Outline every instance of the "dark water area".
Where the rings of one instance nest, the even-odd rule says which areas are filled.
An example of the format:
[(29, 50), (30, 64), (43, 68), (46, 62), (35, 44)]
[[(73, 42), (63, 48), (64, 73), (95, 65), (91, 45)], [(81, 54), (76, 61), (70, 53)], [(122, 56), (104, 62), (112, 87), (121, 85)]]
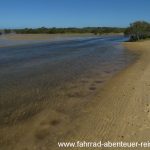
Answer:
[[(81, 99), (95, 92), (98, 87), (108, 81), (111, 77), (131, 63), (135, 59), (135, 55), (124, 48), (120, 43), (128, 39), (121, 36), (97, 37), (77, 39), (66, 41), (60, 41), (52, 42), (40, 43), (18, 46), (14, 46), (10, 47), (0, 48), (0, 113), (1, 123), (8, 123), (11, 119), (14, 120), (14, 114), (20, 113), (18, 118), (24, 118), (28, 117), (39, 111), (40, 108), (34, 111), (34, 105), (38, 104), (42, 106), (43, 103), (48, 103), (52, 106), (57, 103), (63, 104), (59, 101), (63, 101), (65, 104), (65, 99), (70, 98), (76, 98)], [(27, 111), (31, 112), (27, 116), (23, 116), (22, 112)]]

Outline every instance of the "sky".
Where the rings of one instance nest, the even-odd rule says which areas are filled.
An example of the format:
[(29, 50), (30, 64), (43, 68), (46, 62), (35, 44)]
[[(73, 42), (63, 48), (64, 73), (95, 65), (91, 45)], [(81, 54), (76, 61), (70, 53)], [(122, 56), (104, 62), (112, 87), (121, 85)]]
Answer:
[(135, 21), (140, 20), (150, 21), (150, 0), (0, 0), (0, 28), (23, 28), (27, 27), (34, 28), (45, 26), (43, 27), (94, 27), (101, 26), (120, 27), (124, 27), (128, 26), (131, 22)]

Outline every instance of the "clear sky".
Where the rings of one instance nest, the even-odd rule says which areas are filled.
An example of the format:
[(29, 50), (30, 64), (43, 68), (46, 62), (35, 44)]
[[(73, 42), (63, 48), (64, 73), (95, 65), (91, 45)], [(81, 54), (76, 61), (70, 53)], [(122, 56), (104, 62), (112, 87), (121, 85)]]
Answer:
[(43, 26), (48, 27), (71, 27), (104, 26), (109, 26), (126, 27), (132, 22), (136, 20), (141, 20), (150, 21), (150, 0), (0, 0), (0, 28), (10, 28), (39, 27)]

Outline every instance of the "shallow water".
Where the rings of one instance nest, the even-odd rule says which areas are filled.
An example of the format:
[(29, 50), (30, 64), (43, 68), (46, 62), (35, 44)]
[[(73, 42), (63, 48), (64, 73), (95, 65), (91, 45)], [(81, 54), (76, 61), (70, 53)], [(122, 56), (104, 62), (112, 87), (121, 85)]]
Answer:
[[(3, 48), (0, 48), (0, 112), (1, 124), (7, 123), (18, 120), (23, 120), (32, 116), (38, 112), (41, 111), (43, 104), (50, 105), (50, 107), (55, 108), (55, 105), (61, 105), (61, 110), (63, 106), (69, 98), (80, 99), (80, 101), (84, 99), (92, 94), (97, 90), (116, 73), (121, 70), (129, 64), (135, 59), (135, 55), (130, 52), (123, 47), (120, 42), (127, 40), (121, 36), (110, 37), (97, 37), (77, 39), (66, 41), (61, 41), (42, 43), (31, 44), (22, 46), (15, 46)], [(24, 117), (24, 112), (28, 112)], [(66, 105), (64, 109), (67, 109)]]

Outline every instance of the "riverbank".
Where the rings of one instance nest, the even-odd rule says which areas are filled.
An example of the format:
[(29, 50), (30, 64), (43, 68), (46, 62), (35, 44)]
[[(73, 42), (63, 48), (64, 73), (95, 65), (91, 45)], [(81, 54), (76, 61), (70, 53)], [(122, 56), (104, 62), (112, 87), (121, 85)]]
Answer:
[[(101, 141), (105, 142), (110, 141), (114, 142), (117, 141), (126, 141), (130, 142), (133, 141), (137, 141), (142, 142), (149, 141), (150, 129), (150, 79), (149, 81), (150, 75), (150, 62), (149, 64), (150, 56), (150, 41), (141, 41), (143, 42), (125, 43), (123, 45), (133, 52), (140, 55), (139, 59), (133, 64), (121, 72), (112, 79), (95, 97), (93, 100), (93, 104), (91, 104), (86, 108), (85, 113), (83, 118), (78, 120), (76, 132), (77, 132), (75, 135), (67, 139), (67, 141)], [(143, 149), (139, 147), (133, 149)], [(129, 147), (125, 149), (130, 149)]]
[[(150, 73), (150, 65), (149, 61), (150, 57), (150, 51), (149, 49), (150, 45), (150, 41), (141, 41), (143, 42), (128, 43), (124, 43), (124, 46), (128, 48), (131, 51), (140, 55), (139, 59), (134, 63), (114, 77), (111, 81), (107, 83), (95, 97), (92, 103), (89, 104), (84, 111), (85, 112), (82, 118), (78, 119), (74, 133), (72, 136), (68, 136), (67, 140), (64, 141), (97, 141), (97, 142), (101, 141), (105, 142), (110, 141), (114, 142), (117, 141), (133, 142), (131, 141), (138, 142), (136, 141), (142, 142), (149, 141), (150, 129), (150, 85), (150, 79), (149, 81)], [(139, 147), (133, 149), (144, 149)], [(80, 149), (79, 147), (74, 149)], [(110, 149), (116, 149), (115, 147)], [(131, 149), (130, 147), (125, 149)]]

